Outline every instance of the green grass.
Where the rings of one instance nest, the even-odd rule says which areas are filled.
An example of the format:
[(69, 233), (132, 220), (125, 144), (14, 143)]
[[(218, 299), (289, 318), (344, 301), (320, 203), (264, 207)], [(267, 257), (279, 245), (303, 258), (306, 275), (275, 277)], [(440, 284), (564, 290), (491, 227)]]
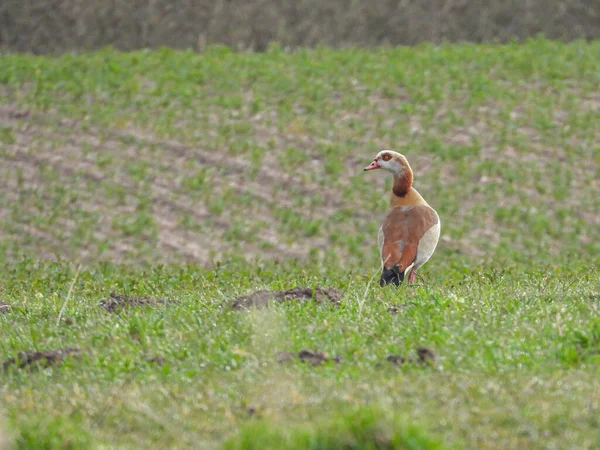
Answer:
[[(52, 57), (0, 54), (0, 301), (12, 305), (10, 313), (0, 313), (0, 364), (22, 351), (79, 347), (84, 352), (54, 367), (0, 372), (0, 438), (19, 448), (594, 448), (599, 446), (600, 338), (599, 306), (600, 202), (600, 46), (598, 42), (561, 44), (539, 39), (520, 45), (422, 45), (412, 48), (283, 51), (274, 46), (263, 54), (238, 53), (216, 46), (200, 54), (167, 50), (121, 53), (109, 50)], [(442, 217), (442, 238), (435, 254), (423, 269), (425, 287), (379, 288), (376, 233), (387, 207), (388, 176), (361, 171), (384, 146), (405, 153), (415, 172), (415, 186)], [(234, 312), (224, 302), (259, 289), (287, 289), (297, 286), (331, 287), (343, 291), (341, 305), (284, 303), (261, 311)], [(112, 292), (173, 298), (176, 303), (110, 314), (97, 305)], [(343, 360), (314, 367), (299, 361), (277, 363), (278, 351), (322, 350)], [(413, 357), (418, 346), (432, 347), (438, 357), (436, 364), (395, 366), (385, 360), (390, 353)]]
[[(323, 48), (286, 53), (275, 47), (265, 54), (236, 53), (218, 46), (199, 54), (167, 50), (120, 53), (108, 49), (81, 55), (67, 54), (54, 58), (26, 55), (0, 54), (3, 112), (0, 182), (12, 192), (0, 205), (2, 259), (12, 260), (22, 254), (39, 256), (40, 244), (47, 252), (90, 263), (100, 260), (153, 264), (186, 261), (211, 262), (214, 255), (268, 258), (280, 257), (352, 267), (377, 264), (376, 248), (370, 244), (386, 206), (389, 178), (361, 171), (379, 149), (386, 147), (405, 152), (416, 173), (416, 187), (442, 216), (444, 244), (439, 251), (444, 259), (460, 251), (464, 262), (545, 262), (562, 255), (566, 260), (599, 252), (597, 214), (600, 204), (598, 192), (600, 48), (597, 42), (562, 44), (535, 39), (523, 45), (422, 45), (412, 48), (331, 50)], [(255, 230), (258, 221), (268, 224)]]
[[(404, 448), (509, 448), (594, 447), (598, 445), (600, 342), (598, 311), (599, 274), (594, 270), (489, 270), (449, 271), (430, 281), (427, 287), (384, 289), (369, 283), (368, 274), (303, 269), (291, 266), (252, 266), (215, 270), (175, 267), (142, 270), (111, 265), (79, 273), (61, 319), (56, 323), (76, 271), (65, 264), (22, 263), (4, 274), (2, 299), (12, 302), (13, 312), (0, 316), (1, 332), (0, 353), (6, 358), (26, 349), (82, 348), (84, 354), (59, 366), (31, 371), (10, 369), (2, 375), (2, 408), (8, 424), (4, 431), (22, 447), (40, 448), (70, 441), (74, 448), (101, 445), (128, 447), (219, 447), (225, 440), (229, 448), (342, 448), (330, 442), (356, 441), (354, 448), (374, 448), (377, 435), (385, 442), (405, 442)], [(233, 312), (226, 303), (235, 297), (260, 288), (277, 289), (297, 286), (329, 286), (343, 291), (341, 305), (285, 304), (264, 310)], [(97, 304), (112, 291), (171, 298), (178, 303), (109, 314)], [(322, 350), (343, 360), (313, 367), (298, 360), (281, 364), (276, 361), (278, 351)], [(417, 346), (428, 346), (438, 354), (434, 366), (408, 365), (398, 368), (385, 360), (390, 353), (413, 357)], [(153, 357), (164, 358), (164, 365), (148, 362)]]

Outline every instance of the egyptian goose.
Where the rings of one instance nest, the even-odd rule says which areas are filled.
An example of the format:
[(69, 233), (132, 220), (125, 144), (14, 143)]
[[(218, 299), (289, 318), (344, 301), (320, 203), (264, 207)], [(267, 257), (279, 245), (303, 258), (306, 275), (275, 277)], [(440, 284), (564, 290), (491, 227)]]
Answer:
[(408, 271), (408, 284), (412, 283), (416, 275), (416, 271), (428, 261), (434, 252), (440, 236), (441, 223), (437, 213), (412, 186), (413, 180), (413, 172), (406, 158), (402, 154), (388, 150), (382, 150), (376, 156), (373, 161), (364, 171), (383, 169), (392, 173), (394, 179), (390, 201), (390, 209), (383, 222), (378, 233), (378, 245), (382, 260), (383, 266), (380, 282), (380, 287), (392, 282), (397, 286), (402, 283)]

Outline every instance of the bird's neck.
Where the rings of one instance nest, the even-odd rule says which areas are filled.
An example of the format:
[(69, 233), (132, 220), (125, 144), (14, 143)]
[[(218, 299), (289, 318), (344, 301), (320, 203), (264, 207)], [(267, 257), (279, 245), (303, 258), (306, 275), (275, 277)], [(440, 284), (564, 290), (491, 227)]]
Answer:
[(423, 204), (427, 204), (423, 197), (419, 194), (417, 190), (412, 187), (413, 177), (412, 171), (406, 170), (399, 174), (394, 174), (394, 179), (390, 201), (390, 207)]
[(390, 207), (405, 206), (412, 206), (420, 204), (428, 204), (420, 194), (417, 190), (411, 187), (406, 195), (401, 197), (396, 195), (397, 194), (392, 193), (390, 197)]
[(413, 174), (411, 170), (404, 169), (401, 172), (393, 174), (394, 178), (392, 189), (393, 194), (399, 197), (403, 197), (407, 195), (412, 187), (413, 179)]

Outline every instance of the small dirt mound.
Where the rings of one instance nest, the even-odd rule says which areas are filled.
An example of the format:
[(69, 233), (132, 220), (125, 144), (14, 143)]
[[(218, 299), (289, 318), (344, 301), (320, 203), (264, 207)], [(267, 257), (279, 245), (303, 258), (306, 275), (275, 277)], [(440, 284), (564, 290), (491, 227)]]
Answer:
[(161, 304), (165, 304), (171, 302), (171, 300), (163, 298), (143, 297), (132, 297), (122, 294), (111, 293), (109, 298), (104, 299), (100, 301), (100, 306), (109, 312), (115, 312), (124, 308), (128, 308), (133, 307), (147, 305), (155, 306)]
[(426, 347), (418, 347), (417, 350), (418, 358), (419, 362), (426, 363), (431, 362), (435, 362), (436, 358), (435, 352), (431, 349)]
[(8, 303), (0, 302), (0, 313), (7, 313), (11, 311), (11, 307)]
[(325, 362), (332, 361), (339, 363), (341, 362), (341, 357), (337, 356), (331, 358), (326, 352), (316, 351), (305, 349), (297, 353), (287, 352), (281, 352), (276, 355), (276, 358), (279, 363), (284, 363), (296, 358), (304, 362), (307, 362), (314, 366), (320, 365)]
[(30, 113), (28, 110), (17, 110), (9, 112), (9, 117), (15, 119), (23, 119), (29, 117)]
[(258, 408), (254, 405), (251, 404), (246, 407), (246, 411), (249, 416), (256, 416), (258, 412)]
[(300, 301), (302, 302), (311, 300), (319, 302), (327, 302), (338, 305), (342, 294), (340, 291), (329, 288), (309, 288), (297, 287), (290, 290), (284, 291), (273, 291), (261, 290), (248, 295), (235, 298), (232, 303), (232, 308), (238, 310), (254, 308), (261, 308), (268, 307), (271, 301), (279, 302), (292, 301)]
[(20, 369), (28, 367), (32, 368), (37, 366), (46, 367), (59, 364), (68, 356), (78, 356), (82, 354), (81, 350), (77, 348), (65, 348), (54, 350), (19, 352), (17, 358), (10, 358), (4, 362), (2, 367), (4, 371), (8, 370), (11, 366), (15, 366)]
[(332, 360), (336, 362), (340, 362), (339, 357), (330, 358), (326, 352), (307, 350), (303, 350), (298, 353), (298, 358), (303, 361), (311, 364), (315, 366), (328, 361)]
[(406, 362), (406, 358), (400, 355), (390, 355), (385, 359), (389, 362), (397, 365), (401, 365), (405, 363)]
[(413, 357), (407, 358), (401, 355), (388, 355), (385, 359), (389, 362), (396, 365), (402, 365), (406, 363), (431, 364), (435, 362), (436, 357), (434, 352), (432, 349), (425, 347), (419, 347), (416, 349), (417, 353), (417, 357)]

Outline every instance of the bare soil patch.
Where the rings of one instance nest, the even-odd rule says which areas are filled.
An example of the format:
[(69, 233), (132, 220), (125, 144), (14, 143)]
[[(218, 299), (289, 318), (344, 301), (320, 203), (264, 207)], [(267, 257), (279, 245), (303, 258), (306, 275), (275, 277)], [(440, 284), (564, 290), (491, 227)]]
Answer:
[(5, 361), (2, 366), (4, 372), (12, 366), (14, 366), (19, 369), (27, 368), (48, 367), (52, 365), (57, 365), (63, 362), (67, 356), (72, 356), (76, 357), (82, 354), (81, 350), (77, 348), (64, 348), (64, 349), (37, 351), (33, 351), (19, 352), (16, 358), (10, 358)]
[(297, 353), (289, 352), (281, 352), (276, 355), (276, 358), (279, 363), (284, 363), (293, 360), (297, 358), (301, 361), (308, 363), (314, 366), (316, 366), (326, 362), (332, 361), (336, 363), (340, 363), (342, 361), (341, 357), (337, 356), (331, 357), (327, 352), (304, 349)]
[[(94, 234), (101, 240), (116, 233), (111, 218), (120, 215), (133, 215), (132, 205), (138, 200), (139, 187), (126, 168), (130, 160), (148, 165), (152, 180), (147, 193), (152, 199), (152, 217), (157, 229), (157, 248), (164, 251), (161, 257), (208, 262), (211, 250), (222, 251), (229, 246), (222, 241), (222, 233), (231, 227), (231, 217), (227, 209), (221, 214), (212, 214), (205, 202), (194, 199), (186, 188), (181, 186), (181, 180), (196, 173), (197, 167), (212, 166), (220, 173), (213, 185), (215, 193), (226, 191), (233, 184), (238, 185), (241, 179), (245, 195), (262, 199), (261, 208), (252, 213), (258, 216), (268, 215), (274, 206), (294, 206), (295, 196), (284, 199), (279, 194), (277, 202), (273, 202), (273, 191), (278, 183), (288, 183), (285, 172), (269, 169), (273, 173), (260, 175), (260, 182), (249, 179), (251, 164), (242, 159), (226, 166), (210, 151), (178, 142), (162, 140), (148, 132), (134, 129), (128, 131), (107, 133), (94, 127), (82, 129), (77, 121), (63, 120), (51, 114), (31, 113), (18, 111), (15, 106), (0, 106), (0, 117), (12, 123), (16, 141), (2, 158), (4, 164), (17, 166), (24, 172), (27, 185), (39, 185), (48, 182), (34, 178), (40, 166), (49, 166), (66, 177), (99, 185), (111, 179), (117, 191), (125, 188), (127, 192), (122, 204), (112, 205), (114, 198), (89, 194), (86, 189), (81, 189), (74, 206), (88, 212), (102, 210), (106, 212), (98, 223)], [(273, 248), (258, 248), (252, 244), (245, 247), (248, 254), (268, 254), (272, 252), (292, 258), (304, 258), (306, 254), (301, 243), (284, 244), (276, 229), (264, 228), (261, 232), (261, 239), (270, 243)], [(124, 238), (115, 239), (107, 252), (111, 257), (118, 257), (133, 251)], [(98, 165), (96, 152), (86, 153), (85, 148), (94, 148), (106, 155), (118, 156), (111, 160), (110, 167), (103, 168)], [(209, 228), (201, 232), (181, 226), (183, 220)], [(147, 149), (156, 145), (165, 149), (160, 160)], [(38, 142), (42, 136), (44, 142), (60, 142), (61, 151), (57, 153), (52, 146), (42, 145)], [(72, 223), (61, 223), (61, 228), (70, 229), (76, 224)], [(327, 217), (332, 211), (327, 204), (322, 212)], [(54, 249), (60, 253), (64, 247), (58, 242)], [(305, 191), (308, 196), (319, 187), (314, 187)], [(123, 141), (133, 141), (123, 149)], [(65, 133), (57, 132), (56, 127), (64, 129)], [(326, 246), (320, 240), (318, 246)], [(53, 240), (44, 233), (45, 239)]]
[(279, 303), (293, 301), (305, 302), (312, 300), (317, 302), (338, 304), (342, 294), (340, 291), (330, 288), (315, 288), (298, 287), (285, 291), (277, 291), (261, 290), (248, 295), (235, 298), (232, 303), (232, 309), (239, 310), (254, 308), (264, 308), (269, 306), (273, 301)]
[(416, 357), (405, 357), (401, 355), (397, 355), (393, 354), (386, 357), (386, 360), (392, 364), (400, 366), (406, 363), (416, 363), (424, 365), (429, 365), (434, 363), (436, 359), (435, 352), (431, 349), (427, 347), (419, 347), (416, 349), (417, 355)]
[[(100, 250), (102, 259), (152, 262), (191, 262), (209, 265), (213, 254), (243, 253), (247, 258), (305, 260), (313, 250), (319, 257), (334, 249), (342, 262), (357, 252), (341, 241), (331, 242), (332, 232), (358, 236), (377, 224), (370, 196), (352, 188), (357, 168), (364, 166), (365, 152), (345, 156), (341, 176), (332, 178), (324, 163), (330, 159), (319, 147), (334, 143), (329, 135), (316, 138), (309, 128), (282, 129), (274, 125), (277, 111), (272, 108), (251, 116), (251, 140), (261, 149), (277, 143), (269, 164), (259, 164), (253, 155), (245, 152), (228, 159), (213, 151), (211, 142), (219, 137), (217, 126), (247, 124), (253, 96), (244, 100), (242, 116), (228, 118), (218, 106), (205, 113), (215, 126), (209, 139), (169, 137), (129, 124), (109, 130), (80, 120), (63, 119), (58, 111), (35, 112), (12, 104), (0, 106), (0, 119), (8, 126), (12, 141), (0, 157), (0, 183), (6, 185), (7, 201), (0, 205), (0, 218), (9, 223), (10, 213), (19, 218), (18, 233), (9, 227), (0, 231), (0, 238), (12, 244), (7, 253), (11, 258), (22, 251), (33, 252), (48, 260), (58, 253), (66, 258), (96, 259)], [(535, 213), (522, 206), (522, 195), (506, 195), (496, 204), (491, 184), (501, 185), (501, 177), (486, 164), (498, 160), (512, 170), (526, 163), (535, 174), (554, 173), (553, 163), (565, 160), (567, 153), (562, 145), (548, 146), (539, 140), (539, 132), (526, 118), (514, 117), (523, 141), (531, 143), (531, 149), (523, 153), (514, 142), (500, 147), (497, 130), (501, 129), (504, 121), (495, 111), (501, 108), (492, 102), (475, 116), (467, 109), (465, 124), (451, 128), (435, 127), (425, 133), (426, 122), (419, 109), (414, 118), (418, 130), (454, 147), (481, 146), (473, 170), (464, 170), (474, 182), (465, 184), (468, 194), (461, 197), (460, 210), (481, 218), (462, 231), (461, 221), (451, 221), (440, 240), (444, 247), (470, 258), (484, 259), (487, 247), (499, 244), (516, 225), (495, 220), (494, 214), (484, 213), (480, 205), (496, 205), (491, 209), (517, 207), (532, 218)], [(416, 175), (415, 187), (427, 198), (441, 186), (459, 184), (461, 165), (425, 152), (412, 152), (408, 155)], [(386, 114), (397, 100), (412, 101), (400, 88), (395, 98), (374, 93), (363, 108), (349, 110), (340, 102), (339, 117), (332, 113), (331, 120), (363, 120)], [(546, 216), (554, 217), (555, 187), (551, 177), (534, 178), (523, 179), (519, 190), (528, 194), (528, 203), (548, 205)], [(573, 191), (595, 189), (595, 162), (590, 154), (570, 169), (574, 175), (569, 187)], [(561, 206), (571, 211), (570, 219), (595, 225), (594, 204), (584, 196), (567, 196)], [(466, 106), (452, 99), (437, 106), (436, 119), (446, 119)], [(367, 177), (368, 192), (386, 193), (390, 186), (388, 177)], [(306, 160), (288, 167), (282, 152), (289, 147), (306, 152)], [(369, 135), (359, 142), (370, 148), (388, 146), (385, 139)], [(99, 216), (89, 227), (81, 227), (77, 217)], [(594, 241), (593, 231), (586, 231), (578, 237), (586, 245)], [(566, 238), (552, 241), (552, 253), (568, 243)], [(295, 218), (297, 212), (314, 222), (314, 229)], [(293, 219), (283, 219), (284, 207), (295, 211)], [(392, 144), (400, 150), (414, 138)], [(249, 199), (242, 211), (236, 198)], [(349, 214), (348, 220), (338, 222), (337, 214)], [(526, 244), (520, 237), (513, 245), (517, 248)], [(66, 195), (61, 191), (64, 185), (73, 185)], [(57, 200), (67, 207), (61, 209), (53, 206)], [(137, 226), (136, 219), (145, 220), (147, 225)], [(44, 216), (46, 221), (35, 221), (33, 217)], [(581, 137), (574, 134), (573, 147)], [(592, 97), (592, 108), (599, 99)]]
[(0, 107), (0, 116), (4, 116), (9, 118), (18, 120), (27, 118), (30, 114), (30, 110), (20, 110), (13, 106), (9, 106), (7, 107)]
[(151, 306), (156, 306), (173, 302), (172, 300), (164, 298), (142, 297), (133, 297), (123, 294), (111, 293), (109, 297), (100, 301), (100, 306), (109, 312), (116, 312), (122, 309), (148, 305)]
[(7, 313), (11, 311), (11, 307), (9, 304), (4, 302), (0, 302), (0, 313)]

